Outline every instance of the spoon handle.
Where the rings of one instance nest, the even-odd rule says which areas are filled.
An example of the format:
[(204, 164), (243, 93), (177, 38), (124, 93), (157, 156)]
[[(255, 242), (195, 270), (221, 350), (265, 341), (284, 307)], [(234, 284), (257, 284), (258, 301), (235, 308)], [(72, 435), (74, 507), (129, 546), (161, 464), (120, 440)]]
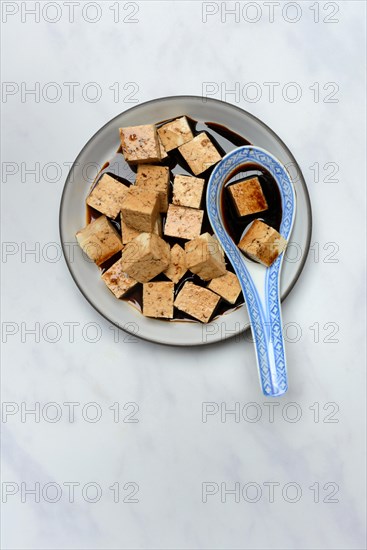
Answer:
[(251, 269), (252, 275), (251, 277), (243, 259), (243, 269), (239, 278), (245, 298), (254, 339), (260, 381), (263, 393), (267, 396), (279, 396), (285, 393), (288, 387), (284, 340), (283, 335), (280, 303), (279, 280), (281, 258), (279, 257), (270, 269), (258, 271)]

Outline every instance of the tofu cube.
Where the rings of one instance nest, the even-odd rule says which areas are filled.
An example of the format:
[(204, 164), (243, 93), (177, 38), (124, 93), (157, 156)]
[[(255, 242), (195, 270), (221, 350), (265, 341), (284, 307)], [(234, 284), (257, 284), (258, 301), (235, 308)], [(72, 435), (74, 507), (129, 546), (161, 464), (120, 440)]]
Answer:
[(106, 216), (102, 215), (81, 230), (77, 232), (76, 237), (79, 244), (88, 257), (98, 265), (100, 265), (123, 249), (123, 245), (120, 236), (117, 231), (108, 220)]
[(158, 136), (155, 125), (142, 125), (140, 126), (136, 126), (120, 128), (120, 135), (122, 150), (125, 160), (133, 164), (156, 162), (161, 160), (160, 147), (159, 148)]
[(102, 279), (113, 294), (118, 298), (122, 297), (130, 290), (135, 287), (139, 283), (134, 279), (129, 277), (123, 270), (122, 266), (121, 259), (120, 259), (115, 263), (102, 275)]
[(244, 216), (264, 211), (268, 209), (268, 206), (259, 181), (257, 177), (256, 177), (231, 185), (227, 188), (234, 204), (238, 215), (240, 216)]
[(182, 175), (177, 175), (174, 177), (173, 190), (173, 204), (180, 206), (184, 206), (199, 209), (201, 204), (205, 181), (205, 179)]
[(166, 157), (167, 159), (168, 155), (164, 148), (161, 140), (158, 134), (158, 138), (159, 148), (162, 162)]
[(221, 156), (205, 132), (202, 132), (190, 141), (179, 147), (179, 151), (189, 166), (194, 175), (199, 175), (221, 160)]
[(208, 233), (204, 233), (195, 239), (185, 244), (186, 262), (186, 266), (192, 273), (196, 274), (202, 279), (206, 281), (225, 275), (226, 269), (224, 253), (217, 239)]
[(140, 188), (158, 193), (160, 205), (159, 208), (160, 212), (167, 212), (168, 206), (169, 180), (170, 180), (169, 169), (167, 166), (148, 165), (139, 165), (138, 167), (135, 185)]
[(180, 310), (204, 323), (208, 322), (212, 316), (215, 309), (220, 299), (220, 296), (205, 288), (198, 286), (191, 282), (186, 282), (182, 289), (177, 296), (173, 305)]
[[(125, 223), (122, 214), (120, 223), (121, 227), (122, 241), (124, 245), (132, 241), (136, 237), (142, 233), (142, 232), (136, 230), (132, 228)], [(162, 219), (160, 215), (158, 215), (157, 219), (152, 232), (162, 237)]]
[(148, 317), (173, 319), (174, 288), (174, 283), (170, 282), (149, 282), (143, 284), (143, 315)]
[(164, 271), (164, 275), (170, 279), (173, 283), (177, 283), (183, 276), (187, 272), (185, 256), (185, 252), (181, 246), (176, 243), (171, 249), (171, 257), (169, 267)]
[(127, 244), (123, 251), (121, 259), (122, 269), (131, 277), (142, 283), (146, 283), (164, 271), (169, 266), (170, 260), (170, 248), (168, 243), (167, 243), (157, 235), (152, 233), (140, 233), (134, 240)]
[(204, 212), (203, 210), (193, 209), (169, 204), (167, 216), (164, 228), (164, 235), (172, 237), (187, 239), (192, 239), (199, 235), (200, 235)]
[(122, 202), (121, 213), (125, 223), (130, 227), (140, 232), (152, 232), (159, 214), (159, 198), (158, 193), (140, 188), (133, 185), (126, 194)]
[(233, 305), (237, 300), (241, 292), (241, 287), (239, 281), (237, 277), (234, 273), (227, 271), (226, 274), (211, 280), (207, 288), (219, 295), (228, 302)]
[(255, 220), (237, 246), (252, 259), (268, 267), (271, 265), (287, 246), (287, 242), (276, 230), (259, 220)]
[(165, 124), (158, 129), (158, 134), (166, 152), (168, 152), (180, 146), (193, 139), (194, 137), (189, 124), (185, 116), (183, 116)]
[(120, 211), (122, 201), (127, 192), (129, 187), (107, 174), (103, 174), (87, 198), (86, 203), (91, 207), (111, 218), (116, 218)]

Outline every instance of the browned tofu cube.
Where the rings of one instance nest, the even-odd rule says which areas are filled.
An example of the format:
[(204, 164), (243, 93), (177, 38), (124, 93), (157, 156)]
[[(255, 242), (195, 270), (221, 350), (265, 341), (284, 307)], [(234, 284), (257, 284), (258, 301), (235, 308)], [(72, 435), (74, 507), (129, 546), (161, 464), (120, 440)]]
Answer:
[(221, 156), (205, 132), (202, 132), (190, 141), (179, 147), (180, 152), (194, 174), (195, 175), (199, 175), (221, 160)]
[(179, 118), (165, 124), (158, 129), (158, 134), (161, 141), (164, 147), (166, 152), (168, 152), (176, 148), (193, 139), (193, 135), (186, 117)]
[(185, 256), (185, 251), (176, 243), (171, 249), (171, 259), (168, 268), (164, 271), (164, 275), (166, 275), (173, 283), (177, 283), (183, 276), (187, 272)]
[(76, 233), (76, 237), (79, 244), (88, 257), (99, 265), (106, 261), (115, 254), (122, 250), (123, 247), (120, 235), (104, 215), (103, 215), (98, 218), (89, 224), (83, 229)]
[(167, 268), (170, 262), (170, 248), (168, 244), (156, 234), (148, 233), (140, 233), (134, 240), (127, 244), (123, 251), (121, 259), (122, 269), (131, 277), (142, 283), (148, 282), (161, 273)]
[(143, 125), (139, 126), (120, 128), (120, 135), (122, 150), (125, 160), (133, 164), (156, 162), (161, 160), (160, 149), (158, 140), (158, 136), (155, 125)]
[(276, 230), (259, 220), (255, 220), (238, 245), (239, 248), (252, 259), (268, 267), (270, 266), (283, 251), (286, 248), (287, 242)]
[(202, 279), (207, 281), (226, 274), (226, 270), (224, 253), (219, 243), (216, 238), (208, 233), (205, 233), (185, 244), (186, 260), (186, 265), (189, 270), (197, 275)]
[[(134, 229), (129, 226), (125, 223), (122, 214), (121, 216), (121, 222), (120, 220), (121, 227), (122, 241), (124, 245), (130, 242), (142, 232)], [(162, 237), (162, 219), (160, 215), (158, 215), (157, 219), (152, 232)]]
[(87, 198), (86, 203), (93, 208), (111, 218), (115, 218), (120, 212), (122, 201), (129, 188), (129, 187), (107, 174), (103, 174), (103, 175), (93, 189)]
[(131, 186), (122, 201), (121, 214), (125, 223), (132, 228), (140, 232), (152, 232), (156, 223), (157, 218), (159, 214), (159, 197), (157, 192), (149, 191), (135, 186)]
[(201, 204), (205, 181), (204, 179), (190, 176), (181, 175), (177, 175), (174, 177), (173, 190), (173, 198), (172, 202), (176, 205), (189, 207), (199, 209)]
[(208, 322), (212, 316), (215, 309), (220, 299), (218, 295), (207, 289), (190, 282), (186, 282), (182, 289), (177, 296), (174, 303), (175, 307), (204, 323)]
[(264, 211), (268, 209), (268, 206), (259, 181), (257, 177), (256, 177), (231, 185), (227, 188), (229, 193), (236, 208), (237, 214), (240, 216), (244, 216)]
[(140, 188), (158, 193), (160, 203), (159, 212), (167, 212), (168, 206), (169, 180), (169, 168), (165, 166), (149, 165), (139, 165), (138, 167), (136, 181), (135, 185)]
[(149, 282), (143, 284), (143, 315), (149, 317), (173, 319), (174, 288), (174, 283), (170, 282)]
[(168, 236), (186, 239), (192, 239), (199, 235), (200, 235), (204, 212), (203, 210), (193, 209), (169, 204), (164, 230), (164, 234)]
[(211, 280), (207, 288), (213, 291), (219, 295), (232, 305), (236, 302), (241, 292), (241, 287), (239, 281), (237, 277), (234, 273), (226, 271), (226, 274)]
[(121, 260), (120, 258), (118, 261), (111, 266), (108, 270), (104, 272), (101, 278), (114, 295), (118, 298), (122, 297), (130, 290), (135, 287), (139, 283), (134, 279), (130, 278), (123, 270)]

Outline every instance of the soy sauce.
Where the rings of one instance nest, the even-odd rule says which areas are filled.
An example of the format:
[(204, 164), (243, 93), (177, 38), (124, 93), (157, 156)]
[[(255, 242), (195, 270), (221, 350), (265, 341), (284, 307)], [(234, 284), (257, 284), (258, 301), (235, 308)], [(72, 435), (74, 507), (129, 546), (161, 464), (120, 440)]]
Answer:
[[(259, 219), (278, 230), (280, 226), (282, 213), (280, 194), (276, 183), (270, 174), (260, 166), (252, 163), (248, 163), (240, 170), (234, 171), (227, 180), (226, 187), (232, 183), (241, 181), (256, 176), (259, 180), (269, 208), (264, 212), (240, 218), (237, 214), (228, 191), (225, 187), (222, 196), (222, 202), (224, 220), (227, 230), (237, 245), (245, 230), (254, 219)], [(251, 144), (248, 140), (223, 126), (212, 122), (199, 122), (186, 116), (189, 122), (194, 136), (205, 131), (222, 156), (238, 147)], [(96, 185), (103, 174), (107, 173), (128, 186), (134, 184), (136, 176), (137, 167), (126, 163), (120, 146), (113, 158), (105, 163), (95, 180), (91, 189)], [(173, 179), (175, 174), (192, 175), (188, 165), (177, 150), (173, 150), (161, 164), (169, 167), (171, 173), (170, 178), (169, 202), (172, 202), (172, 193)], [(213, 233), (207, 214), (205, 206), (206, 189), (213, 167), (198, 176), (205, 179), (202, 208), (204, 215), (201, 233)], [(175, 297), (179, 293), (183, 286), (188, 281), (205, 288), (209, 283), (188, 271), (184, 276), (175, 286)], [(142, 312), (142, 285), (138, 284), (123, 299)], [(233, 306), (221, 298), (213, 315), (215, 317), (236, 309), (244, 303), (242, 292)], [(174, 320), (197, 322), (193, 317), (174, 308)], [(121, 256), (121, 251), (100, 266), (102, 273), (111, 267)], [(87, 205), (87, 224), (100, 216), (99, 212)], [(165, 240), (172, 246), (177, 243), (184, 248), (186, 240), (164, 236)], [(117, 219), (109, 219), (120, 234), (121, 232), (120, 219), (118, 215)], [(156, 276), (152, 281), (168, 281), (164, 274)], [(232, 266), (226, 257), (227, 270), (233, 272)], [(170, 121), (166, 120), (156, 125), (158, 127)], [(166, 215), (162, 214), (163, 228), (165, 223)]]
[[(251, 223), (256, 219), (260, 220), (278, 231), (280, 227), (282, 218), (282, 209), (281, 198), (278, 186), (269, 172), (261, 166), (249, 162), (233, 172), (227, 180), (224, 191), (221, 198), (223, 218), (225, 225), (227, 231), (237, 245)], [(228, 191), (228, 187), (232, 184), (236, 184), (255, 177), (257, 177), (269, 208), (265, 211), (241, 217), (237, 215), (233, 201)]]

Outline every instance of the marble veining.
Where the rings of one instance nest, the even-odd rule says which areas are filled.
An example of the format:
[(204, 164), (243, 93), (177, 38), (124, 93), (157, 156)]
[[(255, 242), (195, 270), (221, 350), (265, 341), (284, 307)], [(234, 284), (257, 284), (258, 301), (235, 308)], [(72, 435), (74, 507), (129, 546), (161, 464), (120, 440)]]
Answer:
[[(59, 13), (51, 6), (38, 23), (28, 14), (22, 23), (21, 2), (2, 3), (20, 8), (2, 24), (3, 78), (8, 87), (2, 106), (3, 156), (2, 209), (3, 254), (3, 346), (2, 350), (3, 450), (2, 547), (9, 549), (245, 549), (350, 550), (365, 548), (364, 513), (364, 450), (365, 370), (361, 348), (364, 337), (364, 288), (359, 235), (364, 235), (364, 133), (365, 105), (363, 93), (365, 5), (362, 1), (319, 3), (319, 23), (314, 22), (314, 2), (296, 1), (302, 12), (300, 19), (291, 24), (277, 7), (272, 24), (265, 5), (257, 1), (259, 22), (251, 22), (221, 13), (223, 2), (146, 1), (121, 3), (116, 23), (114, 2), (96, 2), (102, 13), (87, 12), (88, 19), (101, 15), (95, 23), (82, 18), (83, 1), (75, 9), (75, 22), (71, 24), (65, 3), (57, 2)], [(284, 397), (269, 401), (259, 393), (254, 351), (249, 335), (198, 349), (167, 347), (144, 342), (117, 332), (89, 306), (76, 288), (58, 251), (58, 207), (68, 167), (86, 142), (107, 120), (133, 105), (160, 96), (203, 93), (204, 87), (211, 96), (238, 104), (271, 126), (292, 150), (305, 175), (313, 207), (312, 247), (301, 279), (283, 305), (290, 390)], [(275, 83), (273, 102), (269, 97), (269, 82)], [(70, 83), (75, 83), (73, 101), (69, 97)], [(287, 99), (297, 92), (301, 94), (297, 102)], [(298, 15), (289, 8), (288, 19)], [(325, 17), (339, 20), (327, 24)]]

